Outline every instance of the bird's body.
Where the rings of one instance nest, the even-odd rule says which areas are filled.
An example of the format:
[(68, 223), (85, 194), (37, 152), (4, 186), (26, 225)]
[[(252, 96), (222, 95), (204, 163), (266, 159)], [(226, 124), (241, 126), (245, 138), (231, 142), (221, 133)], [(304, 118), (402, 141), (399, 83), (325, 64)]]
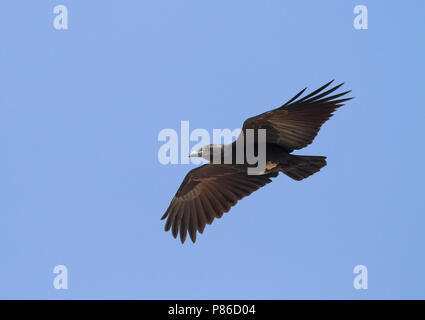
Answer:
[[(171, 230), (175, 238), (180, 231), (180, 240), (184, 242), (188, 231), (193, 243), (196, 239), (196, 231), (202, 233), (207, 223), (211, 224), (214, 218), (219, 218), (241, 199), (268, 183), (281, 172), (296, 180), (301, 180), (317, 172), (327, 164), (324, 156), (304, 156), (291, 154), (293, 150), (301, 149), (311, 143), (319, 131), (322, 124), (332, 116), (332, 112), (350, 98), (338, 99), (350, 91), (328, 96), (343, 84), (322, 92), (331, 82), (302, 98), (298, 99), (306, 89), (303, 90), (281, 107), (248, 119), (244, 123), (241, 134), (235, 142), (225, 145), (208, 145), (192, 153), (191, 156), (201, 157), (211, 162), (189, 171), (162, 218), (166, 218), (165, 231)], [(253, 143), (254, 155), (259, 156), (264, 149), (264, 168), (250, 175), (248, 170), (254, 166), (250, 158), (250, 154), (247, 149), (249, 140)], [(261, 140), (259, 133), (261, 129), (265, 129), (265, 141)], [(254, 135), (249, 134), (250, 129)]]

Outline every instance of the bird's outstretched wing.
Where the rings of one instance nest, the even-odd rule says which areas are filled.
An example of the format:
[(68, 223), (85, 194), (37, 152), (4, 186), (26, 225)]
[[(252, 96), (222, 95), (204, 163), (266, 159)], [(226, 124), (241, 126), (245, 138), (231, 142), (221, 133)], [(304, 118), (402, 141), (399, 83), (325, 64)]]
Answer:
[(271, 182), (270, 177), (275, 177), (279, 173), (275, 173), (264, 175), (247, 175), (246, 168), (223, 164), (219, 165), (207, 164), (192, 170), (188, 173), (170, 204), (167, 210), (161, 219), (167, 218), (165, 225), (166, 232), (171, 228), (173, 236), (176, 238), (179, 232), (182, 244), (185, 240), (188, 231), (192, 241), (195, 242), (196, 238), (196, 231), (202, 233), (207, 223), (211, 224), (214, 218), (221, 218), (224, 212), (228, 212), (239, 200), (265, 185)]
[(244, 122), (241, 135), (245, 133), (247, 129), (266, 129), (266, 135), (267, 143), (272, 143), (277, 144), (284, 148), (287, 152), (303, 148), (311, 143), (314, 139), (323, 123), (329, 119), (337, 108), (342, 106), (344, 102), (353, 98), (348, 98), (338, 99), (351, 91), (342, 92), (334, 95), (330, 95), (335, 91), (341, 87), (343, 83), (328, 90), (324, 91), (333, 81), (333, 80), (317, 90), (301, 98), (300, 98), (307, 88), (304, 89), (282, 106), (278, 108), (248, 119)]

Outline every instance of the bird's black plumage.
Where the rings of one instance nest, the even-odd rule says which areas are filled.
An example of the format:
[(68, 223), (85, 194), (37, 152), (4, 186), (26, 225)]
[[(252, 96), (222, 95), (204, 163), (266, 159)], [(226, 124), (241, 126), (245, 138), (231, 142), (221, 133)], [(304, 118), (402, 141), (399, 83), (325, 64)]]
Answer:
[[(215, 218), (221, 218), (224, 212), (228, 212), (239, 200), (272, 181), (270, 178), (276, 177), (281, 172), (296, 180), (301, 180), (313, 174), (326, 165), (326, 158), (321, 156), (301, 156), (289, 154), (293, 151), (300, 149), (312, 143), (323, 123), (328, 120), (336, 109), (352, 98), (340, 98), (351, 91), (330, 95), (342, 86), (341, 84), (325, 91), (333, 81), (303, 97), (304, 89), (282, 106), (278, 108), (248, 119), (244, 122), (241, 134), (238, 139), (244, 138), (248, 129), (266, 129), (266, 154), (267, 164), (266, 169), (261, 175), (247, 175), (248, 164), (236, 164), (235, 159), (229, 164), (218, 164), (210, 163), (189, 171), (162, 218), (167, 218), (165, 225), (165, 231), (171, 230), (175, 238), (180, 232), (180, 238), (183, 244), (188, 232), (191, 239), (195, 243), (197, 231), (202, 234), (206, 224), (211, 224)], [(232, 145), (232, 150), (236, 150), (236, 140)]]

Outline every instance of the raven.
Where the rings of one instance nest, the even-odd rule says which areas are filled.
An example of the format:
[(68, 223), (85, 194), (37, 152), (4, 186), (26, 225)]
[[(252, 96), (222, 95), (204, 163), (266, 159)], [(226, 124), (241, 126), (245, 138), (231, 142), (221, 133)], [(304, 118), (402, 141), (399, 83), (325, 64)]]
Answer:
[[(351, 91), (346, 91), (338, 94), (330, 95), (344, 84), (343, 83), (324, 91), (333, 81), (333, 80), (306, 96), (301, 97), (307, 88), (301, 91), (279, 108), (269, 111), (248, 119), (244, 123), (241, 133), (236, 141), (228, 145), (208, 145), (190, 154), (191, 157), (201, 157), (211, 162), (192, 170), (187, 174), (165, 213), (161, 219), (167, 218), (165, 225), (165, 231), (171, 230), (175, 239), (180, 231), (180, 239), (183, 244), (188, 232), (191, 239), (195, 243), (197, 230), (202, 234), (206, 225), (212, 223), (215, 218), (219, 218), (241, 199), (267, 184), (281, 172), (295, 180), (302, 180), (317, 172), (326, 165), (326, 157), (320, 156), (304, 156), (290, 154), (295, 150), (301, 149), (311, 144), (323, 124), (332, 116), (334, 111), (352, 98), (340, 98)], [(245, 154), (242, 163), (238, 163), (235, 159), (237, 142), (245, 137), (249, 128), (258, 134), (259, 129), (265, 129), (266, 135), (265, 147), (266, 153), (266, 166), (264, 171), (254, 175), (247, 174), (248, 165)], [(232, 149), (232, 158), (230, 163), (221, 161), (217, 164), (213, 162), (213, 154), (219, 151), (221, 155)], [(258, 149), (258, 138), (254, 143)]]

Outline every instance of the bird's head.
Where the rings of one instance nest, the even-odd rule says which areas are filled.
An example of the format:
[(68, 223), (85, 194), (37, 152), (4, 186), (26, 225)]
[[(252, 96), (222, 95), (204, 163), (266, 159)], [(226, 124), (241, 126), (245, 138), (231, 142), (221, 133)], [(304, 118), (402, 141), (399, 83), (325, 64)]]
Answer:
[(189, 156), (190, 157), (199, 157), (211, 162), (213, 162), (213, 155), (216, 154), (217, 159), (220, 159), (221, 155), (222, 147), (222, 145), (218, 144), (212, 144), (204, 146), (200, 149), (191, 152)]

